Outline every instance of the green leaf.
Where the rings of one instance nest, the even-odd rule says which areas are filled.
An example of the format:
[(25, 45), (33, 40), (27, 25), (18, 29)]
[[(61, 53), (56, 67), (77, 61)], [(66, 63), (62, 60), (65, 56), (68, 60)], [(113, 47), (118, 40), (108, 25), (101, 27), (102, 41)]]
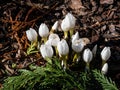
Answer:
[(97, 70), (93, 70), (93, 73), (95, 78), (101, 85), (104, 90), (118, 90), (115, 83), (109, 78), (105, 77), (101, 72)]

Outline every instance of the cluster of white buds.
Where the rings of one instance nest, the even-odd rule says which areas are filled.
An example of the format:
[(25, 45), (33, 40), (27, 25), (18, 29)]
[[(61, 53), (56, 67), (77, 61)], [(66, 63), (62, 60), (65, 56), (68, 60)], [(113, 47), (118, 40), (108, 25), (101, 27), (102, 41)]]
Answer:
[[(55, 22), (50, 31), (49, 30), (49, 29), (45, 23), (42, 23), (39, 27), (39, 28), (38, 32), (41, 38), (41, 42), (38, 41), (38, 36), (37, 31), (31, 28), (28, 30), (26, 32), (27, 37), (30, 42), (35, 43), (33, 42), (37, 43), (37, 45), (35, 44), (31, 45), (27, 52), (28, 52), (29, 55), (31, 50), (33, 53), (36, 45), (44, 59), (53, 57), (55, 55), (62, 60), (61, 63), (64, 69), (68, 68), (67, 67), (68, 54), (69, 55), (74, 55), (69, 59), (73, 61), (73, 63), (77, 61), (78, 59), (82, 59), (80, 57), (83, 50), (83, 59), (86, 64), (86, 69), (89, 69), (91, 60), (92, 62), (93, 57), (95, 58), (97, 50), (97, 45), (95, 45), (91, 52), (90, 48), (89, 50), (88, 48), (84, 50), (85, 45), (89, 43), (90, 42), (88, 38), (80, 38), (79, 33), (80, 32), (76, 32), (73, 36), (73, 30), (75, 26), (76, 20), (76, 19), (72, 14), (68, 13), (62, 21), (61, 24), (61, 29), (63, 30), (64, 34), (64, 38), (60, 38), (58, 34), (54, 32), (54, 31), (58, 29), (59, 25), (59, 22), (57, 21)], [(104, 74), (106, 74), (108, 70), (108, 64), (105, 62), (110, 58), (111, 54), (110, 47), (106, 47), (102, 50), (101, 55), (102, 61), (104, 62), (102, 67), (101, 72)], [(69, 41), (67, 41), (68, 36), (68, 32), (70, 33), (70, 37)], [(70, 42), (71, 45), (67, 45), (69, 44), (66, 42)], [(72, 49), (71, 53), (70, 50), (70, 49)], [(54, 47), (54, 51), (53, 49)]]

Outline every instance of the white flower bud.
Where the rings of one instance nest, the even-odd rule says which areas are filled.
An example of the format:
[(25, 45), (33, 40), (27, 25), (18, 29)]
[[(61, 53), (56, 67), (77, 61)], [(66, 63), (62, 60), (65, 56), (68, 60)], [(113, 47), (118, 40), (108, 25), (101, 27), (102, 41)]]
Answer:
[(91, 61), (93, 57), (93, 55), (90, 49), (85, 49), (83, 53), (83, 60), (87, 63), (91, 62)]
[(101, 56), (102, 60), (106, 61), (110, 58), (111, 54), (110, 47), (104, 47), (104, 48), (101, 53)]
[(47, 45), (53, 46), (52, 45), (52, 41), (48, 39), (45, 43)]
[(41, 54), (43, 58), (51, 58), (52, 57), (54, 52), (53, 53), (53, 48), (49, 45), (43, 44), (45, 45), (41, 45), (40, 50)]
[(79, 39), (79, 33), (77, 31), (74, 36), (73, 34), (72, 37), (72, 42), (74, 42), (74, 41)]
[(61, 29), (64, 31), (68, 31), (70, 28), (70, 24), (68, 18), (64, 19), (63, 18), (61, 25)]
[(26, 34), (29, 41), (33, 42), (37, 41), (37, 37), (38, 37), (37, 33), (34, 29), (30, 28), (30, 29), (26, 31)]
[(71, 26), (71, 28), (74, 28), (75, 27), (76, 19), (72, 14), (69, 13), (65, 16), (69, 18)]
[(52, 30), (57, 30), (58, 26), (58, 25), (59, 24), (57, 20), (52, 27)]
[(76, 20), (74, 16), (72, 14), (68, 13), (62, 21), (61, 25), (61, 29), (64, 31), (67, 31), (75, 27), (75, 24)]
[(97, 45), (95, 45), (92, 50), (92, 52), (95, 58), (97, 50)]
[(83, 41), (82, 43), (80, 39), (78, 40), (74, 40), (76, 41), (72, 42), (72, 49), (76, 52), (78, 53), (82, 51), (84, 47)]
[(101, 71), (104, 75), (105, 74), (108, 72), (108, 65), (109, 64), (105, 63), (102, 68)]
[(59, 53), (60, 57), (62, 55), (67, 55), (69, 52), (69, 47), (66, 41), (67, 40), (62, 39), (59, 43), (58, 41), (57, 49)]
[(48, 36), (49, 34), (49, 30), (46, 24), (44, 23), (42, 23), (39, 28), (39, 35), (43, 38)]
[(56, 34), (50, 34), (48, 39), (52, 46), (57, 46), (58, 42), (60, 42), (60, 39), (58, 35)]

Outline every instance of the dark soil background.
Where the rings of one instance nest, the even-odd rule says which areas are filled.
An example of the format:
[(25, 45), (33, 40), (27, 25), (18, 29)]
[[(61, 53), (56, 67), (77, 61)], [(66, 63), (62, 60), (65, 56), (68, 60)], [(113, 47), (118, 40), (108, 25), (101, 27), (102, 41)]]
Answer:
[[(80, 37), (86, 37), (90, 39), (90, 43), (87, 47), (91, 48), (92, 49), (97, 43), (98, 47), (98, 53), (100, 53), (103, 47), (108, 46), (111, 48), (111, 52), (112, 54), (109, 60), (107, 61), (109, 65), (108, 76), (112, 78), (116, 83), (119, 89), (120, 87), (120, 1), (118, 0), (0, 0), (0, 84), (2, 87), (2, 83), (5, 78), (9, 76), (17, 75), (18, 73), (17, 74), (18, 69), (25, 68), (27, 69), (28, 67), (31, 63), (35, 63), (37, 65), (43, 65), (44, 63), (42, 59), (41, 58), (40, 53), (34, 54), (28, 56), (27, 57), (25, 53), (29, 43), (27, 39), (25, 31), (29, 29), (31, 27), (37, 30), (38, 30), (39, 25), (44, 22), (44, 24), (45, 22), (50, 29), (52, 25), (53, 25), (55, 21), (59, 20), (60, 23), (62, 19), (63, 19), (68, 12), (72, 13), (76, 18), (77, 20), (75, 30), (79, 31)], [(100, 55), (98, 55), (96, 60), (101, 60)], [(97, 63), (96, 66), (97, 68)]]

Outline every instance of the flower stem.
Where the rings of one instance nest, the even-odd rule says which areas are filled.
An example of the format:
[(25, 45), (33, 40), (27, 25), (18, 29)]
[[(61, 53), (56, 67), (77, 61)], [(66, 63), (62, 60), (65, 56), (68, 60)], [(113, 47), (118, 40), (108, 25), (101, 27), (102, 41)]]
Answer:
[(52, 28), (50, 31), (50, 34), (54, 33), (54, 30)]
[(58, 47), (55, 47), (56, 55), (57, 58), (59, 55), (57, 48)]
[(103, 66), (106, 62), (105, 60), (102, 60), (102, 68)]
[(88, 71), (89, 73), (90, 69), (90, 64), (88, 63), (86, 63), (85, 71)]
[(76, 62), (79, 57), (79, 53), (75, 53), (74, 57), (73, 58), (73, 62)]
[(68, 37), (68, 31), (64, 31), (64, 36), (66, 40)]
[(67, 65), (68, 55), (62, 55), (61, 60), (63, 60), (63, 67), (65, 71), (68, 67)]
[(70, 31), (70, 37), (72, 37), (74, 30), (72, 28)]
[(27, 50), (27, 55), (31, 55), (29, 54), (34, 53), (39, 52), (35, 50), (35, 48), (37, 44), (37, 42), (31, 42), (31, 44)]
[(47, 37), (43, 37), (42, 40), (43, 42), (44, 40), (44, 44), (47, 40)]

